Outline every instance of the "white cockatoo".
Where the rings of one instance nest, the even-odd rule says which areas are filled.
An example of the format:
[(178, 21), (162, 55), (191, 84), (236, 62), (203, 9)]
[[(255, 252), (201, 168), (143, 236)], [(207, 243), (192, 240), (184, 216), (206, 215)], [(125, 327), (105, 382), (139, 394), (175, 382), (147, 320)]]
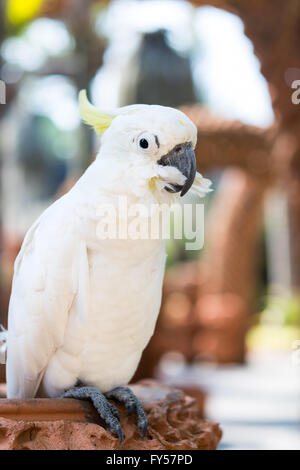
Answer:
[[(129, 209), (132, 204), (168, 203), (191, 189), (203, 195), (209, 191), (210, 182), (197, 173), (194, 151), (197, 132), (196, 127), (184, 113), (171, 108), (153, 105), (135, 105), (121, 108), (112, 113), (103, 113), (90, 104), (84, 90), (80, 94), (80, 109), (83, 120), (94, 127), (97, 133), (102, 135), (100, 150), (97, 157), (70, 191), (47, 209), (28, 231), (16, 260), (9, 309), (9, 320), (7, 336), (7, 398), (31, 398), (36, 396), (90, 398), (111, 431), (123, 439), (117, 410), (106, 398), (118, 399), (131, 411), (136, 413), (141, 434), (146, 433), (146, 416), (137, 398), (126, 385), (132, 378), (144, 349), (153, 333), (160, 306), (166, 256), (163, 239), (134, 239), (126, 237), (100, 237), (97, 228), (102, 216), (101, 207), (117, 207), (119, 196), (126, 197)], [(119, 213), (113, 224), (118, 225), (122, 217)]]

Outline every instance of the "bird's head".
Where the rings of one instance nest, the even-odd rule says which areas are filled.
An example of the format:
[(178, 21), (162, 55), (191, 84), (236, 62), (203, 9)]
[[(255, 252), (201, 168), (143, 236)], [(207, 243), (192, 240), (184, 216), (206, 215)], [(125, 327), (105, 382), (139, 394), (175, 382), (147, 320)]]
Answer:
[(126, 167), (127, 172), (130, 172), (131, 186), (138, 182), (139, 187), (143, 186), (147, 191), (169, 194), (179, 193), (182, 197), (192, 186), (196, 178), (195, 184), (199, 186), (201, 178), (201, 193), (209, 192), (209, 183), (196, 172), (196, 160), (194, 150), (197, 139), (197, 128), (189, 118), (182, 112), (173, 108), (155, 105), (135, 105), (123, 107), (111, 113), (104, 113), (99, 110), (89, 103), (85, 91), (80, 91), (80, 113), (82, 118), (87, 124), (92, 125), (96, 132), (102, 136), (99, 158), (108, 158)]

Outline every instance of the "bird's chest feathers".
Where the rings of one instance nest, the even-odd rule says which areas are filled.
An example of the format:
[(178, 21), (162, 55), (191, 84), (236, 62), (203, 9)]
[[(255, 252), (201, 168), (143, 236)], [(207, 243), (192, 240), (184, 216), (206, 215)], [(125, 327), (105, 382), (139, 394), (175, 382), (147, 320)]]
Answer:
[(141, 341), (141, 348), (147, 342), (153, 331), (160, 307), (162, 284), (165, 260), (165, 254), (161, 242), (151, 249), (148, 246), (148, 252), (145, 256), (146, 245), (140, 246), (137, 240), (134, 250), (130, 243), (127, 249), (127, 255), (117, 250), (118, 256), (105, 252), (89, 251), (90, 291), (89, 299), (90, 303), (88, 325), (88, 329), (97, 341), (107, 342), (107, 337), (112, 342), (116, 341), (120, 343), (125, 342), (134, 344)]
[[(88, 274), (84, 278), (84, 286), (82, 290), (82, 277), (79, 276), (78, 289), (80, 302), (74, 302), (74, 312), (76, 317), (85, 316), (84, 322), (85, 328), (85, 344), (97, 343), (97, 349), (113, 347), (113, 343), (124, 344), (128, 349), (131, 344), (143, 348), (153, 332), (160, 307), (162, 287), (166, 256), (163, 242), (159, 240), (120, 238), (110, 238), (102, 239), (97, 236), (98, 217), (82, 218), (81, 228), (86, 250), (86, 256), (83, 264), (87, 267)], [(81, 254), (80, 259), (85, 258)]]

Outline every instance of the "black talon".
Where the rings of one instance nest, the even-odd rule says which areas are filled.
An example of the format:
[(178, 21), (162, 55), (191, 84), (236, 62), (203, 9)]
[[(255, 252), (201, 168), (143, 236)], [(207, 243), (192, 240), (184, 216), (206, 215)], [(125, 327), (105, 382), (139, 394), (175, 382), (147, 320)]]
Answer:
[(147, 432), (148, 424), (146, 420), (141, 426), (141, 435), (143, 439), (146, 436)]
[(127, 416), (129, 416), (133, 413), (135, 409), (135, 405), (133, 404), (131, 404), (128, 408)]
[(138, 399), (131, 390), (127, 387), (117, 387), (111, 391), (106, 393), (106, 397), (110, 399), (114, 399), (124, 404), (128, 411), (127, 416), (131, 415), (134, 411), (136, 415), (138, 427), (141, 432), (142, 439), (146, 436), (147, 430), (147, 418), (142, 406)]
[(118, 434), (119, 444), (121, 444), (123, 440), (123, 434), (121, 426), (118, 428)]

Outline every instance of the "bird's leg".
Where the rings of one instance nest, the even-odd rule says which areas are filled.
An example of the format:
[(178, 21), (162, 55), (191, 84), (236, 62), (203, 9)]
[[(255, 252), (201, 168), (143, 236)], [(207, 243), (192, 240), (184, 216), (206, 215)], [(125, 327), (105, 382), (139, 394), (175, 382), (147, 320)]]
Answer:
[(134, 412), (136, 415), (139, 429), (143, 438), (145, 437), (147, 430), (147, 418), (142, 406), (139, 400), (131, 390), (130, 388), (122, 386), (115, 388), (109, 392), (105, 393), (105, 396), (110, 399), (114, 399), (124, 404), (128, 411), (128, 416)]
[(100, 416), (105, 422), (108, 426), (111, 433), (119, 435), (118, 436), (120, 444), (123, 440), (123, 436), (122, 429), (120, 423), (120, 419), (119, 414), (117, 410), (105, 397), (96, 387), (90, 386), (79, 386), (71, 389), (62, 394), (61, 398), (90, 399), (98, 412)]

